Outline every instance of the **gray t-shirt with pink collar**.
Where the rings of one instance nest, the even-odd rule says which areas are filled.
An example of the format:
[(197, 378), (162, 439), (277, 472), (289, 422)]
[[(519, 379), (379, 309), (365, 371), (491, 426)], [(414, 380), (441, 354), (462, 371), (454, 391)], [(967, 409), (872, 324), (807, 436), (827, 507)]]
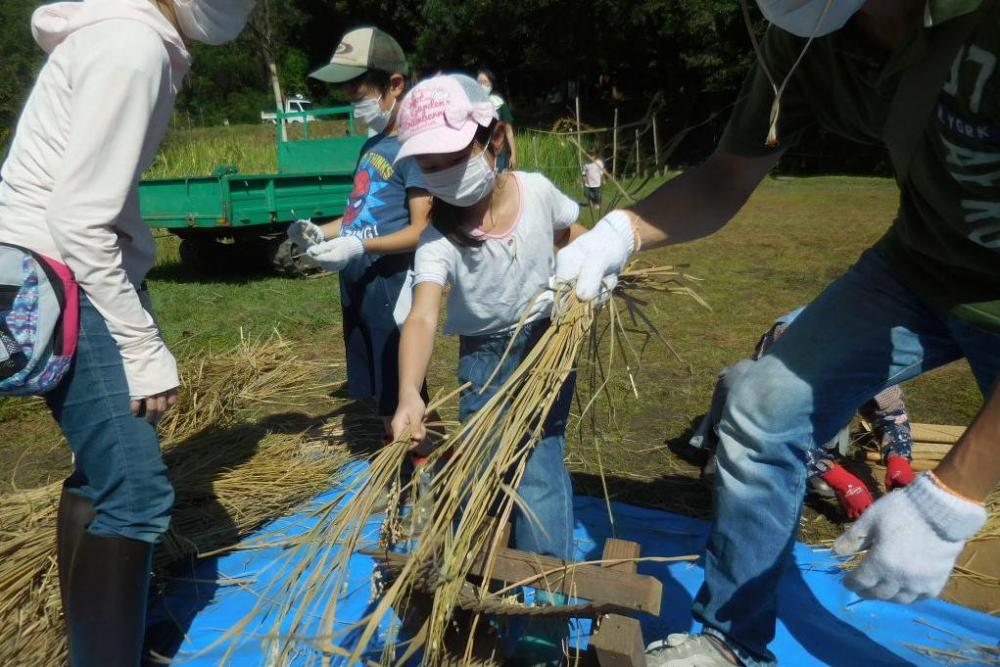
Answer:
[(522, 321), (533, 321), (549, 315), (553, 300), (549, 285), (554, 272), (554, 231), (569, 228), (579, 218), (579, 205), (560, 191), (543, 174), (514, 172), (515, 182), (520, 192), (521, 204), (517, 219), (511, 229), (501, 236), (483, 235), (485, 241), (480, 247), (461, 247), (453, 243), (432, 226), (424, 232), (416, 252), (414, 286), (425, 281), (452, 287), (448, 297), (445, 333), (470, 336), (499, 332), (517, 325)]

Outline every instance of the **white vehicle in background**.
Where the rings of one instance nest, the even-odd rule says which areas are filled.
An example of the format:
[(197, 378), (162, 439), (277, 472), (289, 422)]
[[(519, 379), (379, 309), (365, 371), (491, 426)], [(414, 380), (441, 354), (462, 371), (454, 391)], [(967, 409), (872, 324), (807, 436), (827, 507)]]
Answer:
[[(312, 108), (312, 101), (299, 94), (285, 100), (284, 113), (301, 113), (304, 115), (299, 115), (284, 119), (288, 123), (303, 123), (307, 120), (311, 121), (316, 120), (316, 117), (306, 113)], [(269, 122), (273, 124), (277, 124), (277, 114), (272, 111), (261, 111), (261, 122)]]

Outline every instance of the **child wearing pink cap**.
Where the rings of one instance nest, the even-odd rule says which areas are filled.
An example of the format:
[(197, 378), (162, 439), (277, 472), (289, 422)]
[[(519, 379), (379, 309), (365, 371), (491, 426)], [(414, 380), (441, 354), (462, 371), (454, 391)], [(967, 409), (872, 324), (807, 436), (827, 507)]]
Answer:
[[(470, 386), (460, 394), (460, 419), (465, 421), (493, 397), (548, 327), (553, 298), (549, 285), (554, 273), (554, 250), (586, 230), (576, 223), (580, 205), (559, 191), (544, 175), (510, 170), (497, 175), (496, 160), (504, 145), (504, 129), (486, 92), (475, 80), (463, 75), (442, 75), (420, 82), (403, 101), (399, 113), (399, 136), (402, 146), (397, 158), (414, 157), (422, 172), (426, 189), (433, 195), (431, 226), (423, 233), (415, 257), (414, 300), (401, 337), (399, 406), (391, 424), (396, 437), (409, 428), (416, 445), (425, 440), (425, 403), (420, 393), (433, 347), (445, 286), (449, 286), (445, 333), (460, 335), (459, 382)], [(517, 491), (538, 522), (516, 510), (512, 540), (516, 548), (572, 560), (572, 488), (564, 463), (565, 429), (576, 379), (570, 377), (546, 420), (544, 435), (531, 452)], [(538, 640), (531, 650), (555, 653), (560, 647), (557, 627), (547, 642), (535, 632), (526, 636)], [(522, 319), (527, 324), (514, 335)], [(523, 654), (523, 639), (516, 650)]]

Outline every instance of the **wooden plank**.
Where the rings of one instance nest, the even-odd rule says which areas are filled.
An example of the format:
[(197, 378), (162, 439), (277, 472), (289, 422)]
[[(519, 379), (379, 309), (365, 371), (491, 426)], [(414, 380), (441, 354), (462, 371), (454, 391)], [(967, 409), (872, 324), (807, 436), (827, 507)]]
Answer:
[(599, 629), (591, 638), (591, 644), (594, 648), (600, 667), (646, 667), (646, 653), (640, 624), (637, 619), (616, 614), (608, 614), (601, 619)]
[(911, 433), (914, 441), (919, 442), (954, 444), (965, 433), (965, 427), (961, 426), (915, 423), (911, 423)]
[[(604, 567), (571, 564), (567, 569), (549, 574), (529, 585), (597, 602), (610, 604), (629, 611), (637, 611), (659, 615), (662, 592), (662, 583), (654, 577), (624, 572)], [(562, 560), (537, 554), (510, 549), (498, 549), (491, 579), (513, 583), (565, 567), (566, 563)], [(481, 554), (475, 561), (471, 570), (472, 574), (481, 575), (486, 557)]]
[[(498, 550), (494, 561), (491, 579), (512, 584), (548, 572), (531, 586), (578, 597), (598, 603), (615, 607), (625, 613), (640, 612), (659, 615), (662, 592), (662, 583), (654, 577), (624, 572), (609, 568), (590, 565), (571, 565), (562, 571), (566, 564), (563, 560), (532, 553), (505, 548)], [(379, 551), (363, 551), (368, 555), (387, 564), (392, 569), (402, 568), (409, 556), (405, 554)], [(480, 555), (471, 566), (470, 575), (482, 577), (485, 555)]]
[[(640, 555), (640, 545), (634, 542), (622, 540), (614, 538), (608, 538), (605, 543), (602, 559), (607, 560), (630, 559), (637, 559)], [(605, 567), (622, 572), (633, 573), (637, 572), (637, 562), (626, 562), (605, 565)]]
[[(911, 467), (914, 472), (934, 471), (940, 464), (940, 461), (914, 460), (911, 463)], [(871, 464), (875, 468), (880, 471), (886, 470), (885, 466), (879, 463)]]
[(941, 460), (950, 453), (955, 445), (940, 443), (924, 443), (921, 442), (913, 444), (912, 451), (912, 459)]
[[(912, 460), (937, 461), (941, 461), (953, 448), (952, 444), (915, 442), (912, 447)], [(865, 451), (865, 460), (871, 463), (881, 463), (881, 453), (872, 451)]]
[[(600, 619), (597, 631), (592, 636), (590, 641), (601, 667), (646, 667), (645, 645), (639, 620), (616, 614), (609, 614)], [(604, 544), (603, 558), (608, 560), (639, 557), (640, 547), (637, 543), (610, 538)], [(629, 573), (635, 573), (637, 569), (636, 562), (623, 562), (605, 567)]]

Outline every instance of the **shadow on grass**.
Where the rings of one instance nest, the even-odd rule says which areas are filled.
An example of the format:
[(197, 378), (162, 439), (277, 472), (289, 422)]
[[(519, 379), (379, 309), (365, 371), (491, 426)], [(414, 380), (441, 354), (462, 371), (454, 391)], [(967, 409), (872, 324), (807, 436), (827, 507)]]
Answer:
[(251, 282), (279, 277), (278, 273), (269, 266), (255, 263), (241, 263), (237, 261), (229, 261), (215, 264), (197, 269), (181, 262), (171, 262), (158, 264), (147, 274), (147, 279), (152, 281), (177, 284), (206, 283), (237, 284), (245, 284)]
[(701, 468), (707, 463), (710, 457), (710, 453), (707, 449), (691, 446), (690, 441), (702, 420), (708, 416), (703, 414), (692, 419), (686, 429), (675, 437), (665, 439), (664, 443), (667, 449), (680, 459), (691, 465)]
[[(611, 501), (678, 513), (686, 516), (707, 519), (712, 515), (712, 490), (697, 478), (673, 472), (651, 480), (640, 480), (620, 477), (610, 474), (605, 477)], [(589, 473), (571, 473), (574, 494), (605, 498), (601, 476)]]

